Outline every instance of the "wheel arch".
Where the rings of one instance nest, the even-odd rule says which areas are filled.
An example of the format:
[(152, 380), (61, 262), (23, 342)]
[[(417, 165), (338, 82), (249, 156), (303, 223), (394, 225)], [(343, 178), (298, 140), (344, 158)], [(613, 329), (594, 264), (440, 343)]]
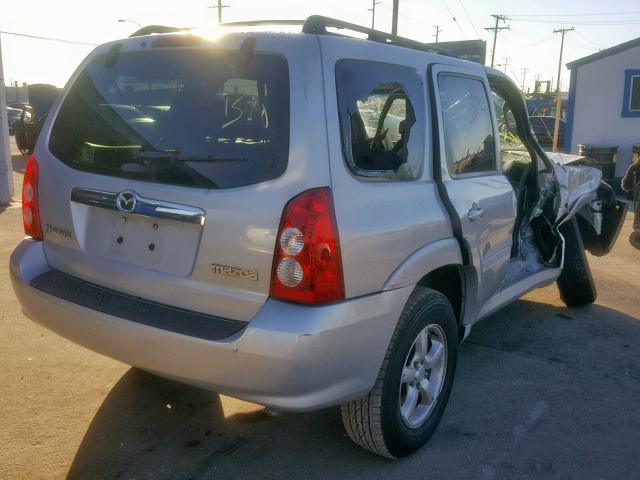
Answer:
[(462, 265), (451, 264), (440, 267), (426, 274), (418, 281), (417, 285), (423, 287), (429, 288), (443, 294), (449, 301), (454, 311), (459, 329), (464, 329), (465, 308), (467, 293), (467, 283), (465, 280), (465, 273)]
[(385, 289), (399, 288), (410, 285), (416, 285), (426, 287), (438, 291), (447, 297), (454, 310), (459, 327), (463, 329), (465, 324), (467, 300), (472, 289), (467, 277), (470, 277), (469, 267), (465, 267), (458, 242), (453, 238), (448, 238), (430, 243), (422, 247), (413, 253), (402, 262), (390, 276), (385, 284)]

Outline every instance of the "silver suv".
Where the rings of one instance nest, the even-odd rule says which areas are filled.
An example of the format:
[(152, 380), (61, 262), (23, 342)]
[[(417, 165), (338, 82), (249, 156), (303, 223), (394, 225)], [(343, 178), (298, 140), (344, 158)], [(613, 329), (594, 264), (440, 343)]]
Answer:
[[(310, 17), (297, 34), (225, 30), (215, 40), (188, 32), (142, 35), (101, 45), (81, 64), (50, 114), (25, 172), (23, 194), (24, 239), (11, 256), (11, 277), (26, 316), (81, 345), (150, 372), (281, 410), (304, 411), (339, 405), (347, 432), (358, 445), (387, 457), (402, 457), (422, 446), (438, 425), (451, 390), (459, 345), (475, 323), (534, 288), (557, 281), (567, 306), (581, 305), (595, 300), (595, 289), (585, 257), (585, 248), (598, 255), (609, 252), (617, 236), (625, 210), (595, 169), (554, 165), (535, 141), (518, 88), (500, 72), (443, 54), (421, 44), (322, 17)], [(343, 35), (355, 29), (369, 39)]]

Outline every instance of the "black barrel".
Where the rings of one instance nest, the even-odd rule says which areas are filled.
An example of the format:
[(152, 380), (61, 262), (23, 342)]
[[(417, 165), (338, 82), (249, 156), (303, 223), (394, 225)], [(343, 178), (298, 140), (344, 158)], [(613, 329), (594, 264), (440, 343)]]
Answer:
[(587, 145), (580, 144), (579, 146), (579, 155), (587, 157), (587, 159), (580, 163), (600, 169), (603, 175), (603, 179), (608, 180), (615, 178), (615, 171), (617, 156), (617, 146)]

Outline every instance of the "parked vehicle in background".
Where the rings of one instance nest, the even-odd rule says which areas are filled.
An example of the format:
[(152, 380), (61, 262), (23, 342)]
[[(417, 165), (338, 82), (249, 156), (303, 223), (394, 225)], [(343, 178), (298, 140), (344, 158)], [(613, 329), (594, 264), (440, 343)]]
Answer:
[[(604, 256), (614, 245), (626, 210), (594, 168), (553, 165), (532, 134), (525, 104), (517, 86), (504, 73), (446, 55), (416, 42), (324, 17), (309, 17), (300, 34), (228, 30), (215, 40), (187, 33), (149, 35), (111, 42), (95, 49), (52, 110), (25, 171), (23, 195), (24, 240), (11, 255), (11, 279), (23, 310), (31, 319), (86, 347), (152, 372), (280, 410), (308, 411), (340, 404), (344, 426), (352, 441), (373, 452), (393, 459), (407, 455), (427, 442), (442, 417), (453, 383), (459, 345), (474, 324), (533, 289), (556, 281), (568, 307), (593, 302), (597, 295), (584, 250)], [(327, 32), (334, 29), (365, 34), (367, 40)]]
[(9, 130), (9, 134), (12, 135), (14, 134), (14, 130), (15, 124), (20, 118), (22, 111), (19, 109), (8, 106), (7, 109), (7, 113)]
[[(527, 96), (526, 100), (528, 112), (530, 117), (537, 116), (546, 116), (555, 117), (557, 99), (555, 94), (547, 93), (545, 94), (531, 94)], [(567, 112), (567, 106), (568, 102), (567, 98), (561, 98), (561, 118), (566, 120)]]
[(60, 90), (53, 85), (43, 84), (34, 84), (28, 86), (29, 98), (29, 103), (19, 105), (22, 112), (21, 117), (15, 125), (15, 136), (17, 145), (22, 154), (27, 154), (32, 153), (39, 134), (46, 119), (48, 113), (59, 94)]
[(29, 105), (22, 108), (20, 117), (14, 126), (14, 130), (16, 143), (19, 150), (23, 155), (27, 155), (32, 154), (39, 134), (46, 119), (46, 115), (40, 118), (36, 117), (35, 110), (32, 106)]
[[(530, 119), (531, 126), (539, 144), (545, 149), (551, 149), (553, 145), (553, 140), (555, 124), (555, 117), (551, 116), (532, 116)], [(564, 138), (566, 126), (566, 120), (561, 118), (560, 121), (558, 137), (558, 149), (564, 149)]]

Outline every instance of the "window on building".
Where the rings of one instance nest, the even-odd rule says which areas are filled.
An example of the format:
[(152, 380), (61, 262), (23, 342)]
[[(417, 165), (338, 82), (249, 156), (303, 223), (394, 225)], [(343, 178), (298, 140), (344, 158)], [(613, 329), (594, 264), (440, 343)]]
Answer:
[(629, 111), (640, 111), (640, 75), (632, 76), (631, 83), (630, 94)]
[(622, 115), (624, 117), (640, 117), (640, 69), (630, 70), (625, 71), (625, 82)]
[(450, 172), (454, 175), (479, 174), (497, 171), (494, 132), (488, 97), (483, 83), (479, 80), (467, 77), (445, 74), (439, 76), (438, 81), (443, 118), (447, 160)]
[(342, 144), (346, 162), (357, 176), (397, 179), (416, 179), (421, 172), (424, 155), (424, 109), (423, 84), (417, 71), (411, 68), (376, 62), (353, 60), (342, 60), (336, 64), (336, 77)]

